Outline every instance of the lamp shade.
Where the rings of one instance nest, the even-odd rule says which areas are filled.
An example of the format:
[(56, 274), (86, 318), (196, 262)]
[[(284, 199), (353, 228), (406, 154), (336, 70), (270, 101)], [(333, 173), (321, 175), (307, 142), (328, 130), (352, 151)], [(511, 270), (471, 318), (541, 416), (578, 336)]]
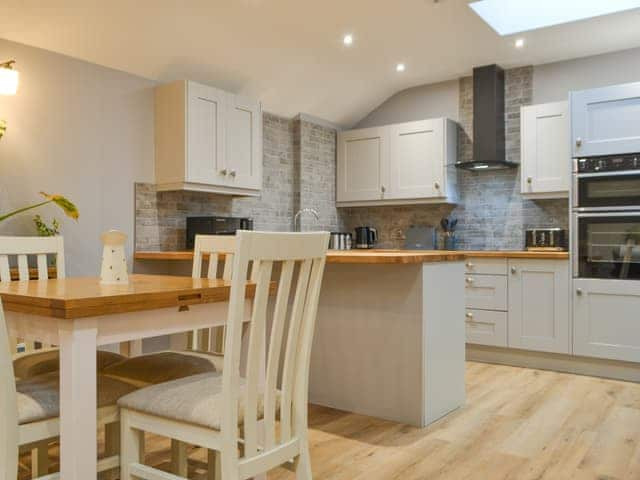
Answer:
[(12, 95), (16, 94), (18, 86), (19, 80), (19, 72), (10, 68), (6, 68), (0, 67), (0, 95)]

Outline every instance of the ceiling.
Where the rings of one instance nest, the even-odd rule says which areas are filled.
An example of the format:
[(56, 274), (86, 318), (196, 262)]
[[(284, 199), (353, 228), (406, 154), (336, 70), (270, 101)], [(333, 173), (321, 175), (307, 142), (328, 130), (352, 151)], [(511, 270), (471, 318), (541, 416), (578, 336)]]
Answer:
[[(470, 74), (472, 67), (495, 62), (507, 67), (544, 63), (640, 46), (640, 11), (636, 10), (509, 37), (500, 37), (469, 9), (465, 0), (233, 0), (13, 0), (3, 0), (0, 5), (0, 37), (49, 50), (160, 81), (188, 78), (261, 99), (267, 111), (287, 116), (303, 112), (343, 126), (351, 126), (392, 94), (412, 86), (451, 79)], [(341, 43), (344, 33), (353, 33), (354, 43), (349, 49)], [(515, 37), (524, 37), (526, 42), (524, 49), (514, 48)], [(406, 62), (406, 72), (397, 73), (394, 66), (399, 62)]]

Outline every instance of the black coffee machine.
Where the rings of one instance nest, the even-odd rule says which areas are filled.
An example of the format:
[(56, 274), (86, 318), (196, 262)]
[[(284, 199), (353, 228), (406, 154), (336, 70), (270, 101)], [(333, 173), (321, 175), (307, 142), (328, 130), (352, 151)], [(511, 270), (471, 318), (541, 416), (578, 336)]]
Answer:
[(375, 228), (367, 226), (360, 227), (355, 227), (355, 247), (359, 249), (369, 249), (374, 248), (375, 244), (378, 239), (377, 231)]

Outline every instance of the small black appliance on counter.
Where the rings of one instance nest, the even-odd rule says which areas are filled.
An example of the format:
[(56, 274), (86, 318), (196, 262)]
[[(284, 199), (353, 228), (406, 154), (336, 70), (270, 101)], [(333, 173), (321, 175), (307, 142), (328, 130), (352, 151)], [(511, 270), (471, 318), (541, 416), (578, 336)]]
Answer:
[(208, 235), (235, 235), (237, 230), (253, 230), (253, 219), (249, 218), (231, 217), (203, 216), (198, 217), (187, 217), (186, 228), (186, 249), (194, 249), (195, 237), (197, 234)]
[(355, 245), (357, 249), (370, 249), (374, 247), (378, 239), (377, 229), (367, 226), (363, 226), (361, 227), (356, 227), (355, 230), (356, 235), (355, 240)]

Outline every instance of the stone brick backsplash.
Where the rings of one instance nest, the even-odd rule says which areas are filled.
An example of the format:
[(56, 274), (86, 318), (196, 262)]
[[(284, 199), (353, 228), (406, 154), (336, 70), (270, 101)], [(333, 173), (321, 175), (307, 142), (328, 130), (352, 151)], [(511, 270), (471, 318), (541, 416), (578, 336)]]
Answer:
[[(438, 226), (441, 218), (447, 214), (458, 219), (458, 249), (520, 249), (524, 247), (524, 232), (526, 228), (550, 226), (568, 228), (568, 200), (560, 199), (531, 201), (523, 198), (520, 193), (520, 169), (480, 172), (457, 171), (460, 202), (457, 206), (439, 205), (422, 205), (399, 207), (342, 208), (341, 213), (346, 231), (360, 225), (370, 225), (378, 228), (380, 238), (379, 246), (383, 248), (401, 248), (404, 242), (403, 234), (407, 227), (413, 224)], [(533, 72), (532, 66), (506, 70), (505, 86), (506, 158), (513, 161), (520, 161), (520, 106), (532, 104), (533, 90), (532, 80)], [(465, 161), (471, 160), (473, 156), (473, 83), (471, 77), (460, 78), (458, 159)]]

